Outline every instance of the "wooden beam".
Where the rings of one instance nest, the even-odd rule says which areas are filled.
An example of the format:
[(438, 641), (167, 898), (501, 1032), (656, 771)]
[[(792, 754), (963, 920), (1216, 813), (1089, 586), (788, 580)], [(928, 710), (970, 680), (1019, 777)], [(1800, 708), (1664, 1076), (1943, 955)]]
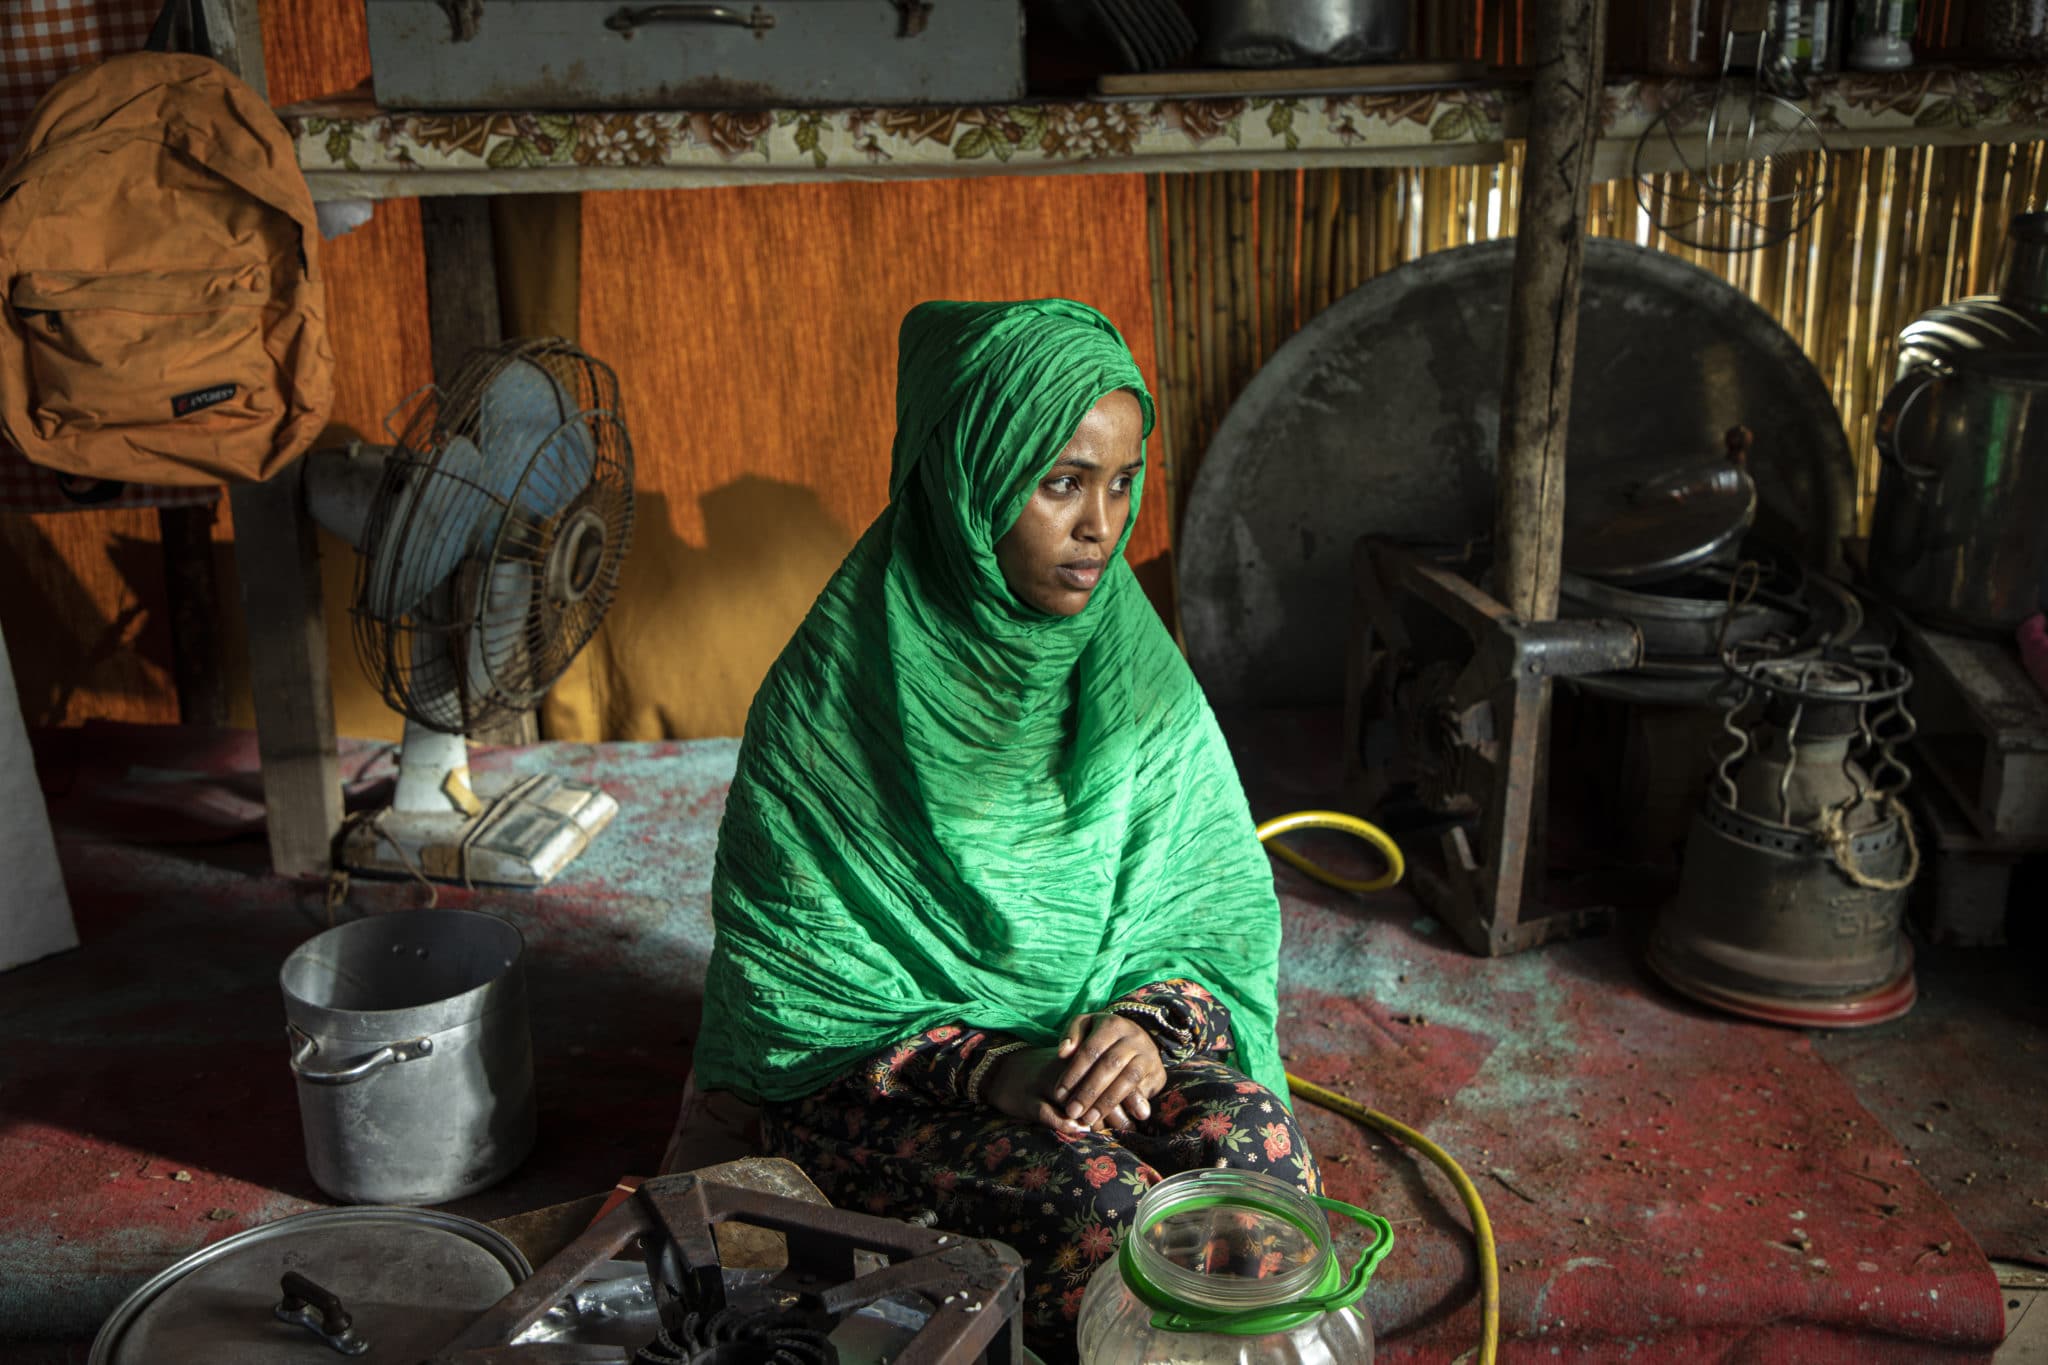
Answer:
[(268, 93), (258, 0), (198, 0), (215, 59), (260, 93)]
[[(230, 497), (248, 641), (251, 680), (273, 868), (283, 877), (325, 876), (344, 812), (335, 732), (330, 671), (316, 533), (301, 497), (301, 466), (295, 464), (266, 483), (232, 487)], [(266, 83), (257, 0), (201, 0), (215, 58), (262, 94)]]
[(436, 383), (446, 386), (472, 349), (498, 344), (503, 338), (489, 198), (478, 196), (435, 196), (419, 200), (433, 370)]
[(580, 336), (580, 263), (582, 195), (576, 193), (501, 195), (489, 200), (502, 330), (506, 337), (553, 336), (576, 342)]
[[(580, 267), (582, 195), (574, 193), (494, 196), (489, 202), (501, 325), (505, 337), (557, 337), (574, 342), (580, 339)], [(536, 742), (542, 737), (539, 710), (524, 719), (523, 737), (502, 742)]]
[(1507, 365), (1502, 401), (1497, 481), (1495, 582), (1500, 600), (1524, 622), (1556, 618), (1564, 511), (1566, 445), (1591, 163), (1597, 129), (1605, 0), (1534, 0), (1531, 29), (1535, 58), (1525, 170), (1508, 316)]
[[(436, 383), (444, 388), (451, 383), (466, 357), (477, 348), (496, 345), (504, 339), (491, 200), (479, 195), (422, 198), (420, 208), (432, 364)], [(470, 738), (485, 744), (522, 745), (538, 741), (538, 718), (530, 711), (470, 731)]]
[(234, 486), (231, 492), (236, 552), (248, 638), (250, 670), (273, 868), (281, 876), (318, 877), (330, 870), (331, 845), (344, 816), (316, 535), (303, 503), (301, 463), (295, 463), (265, 483)]

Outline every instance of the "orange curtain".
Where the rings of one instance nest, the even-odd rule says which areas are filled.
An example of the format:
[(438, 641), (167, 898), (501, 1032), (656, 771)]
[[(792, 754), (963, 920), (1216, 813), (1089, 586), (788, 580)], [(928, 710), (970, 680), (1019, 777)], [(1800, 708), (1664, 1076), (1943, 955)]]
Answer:
[[(894, 334), (903, 311), (922, 298), (1069, 295), (1102, 307), (1125, 332), (1148, 376), (1154, 374), (1142, 180), (1132, 175), (824, 185), (587, 195), (583, 207), (581, 343), (619, 370), (638, 462), (638, 526), (621, 593), (604, 629), (544, 707), (544, 734), (580, 740), (737, 734), (754, 688), (836, 562), (882, 505), (893, 415)], [(0, 520), (0, 564), (22, 590), (0, 595), (0, 608), (31, 723), (176, 719), (155, 515), (145, 512), (85, 512)], [(388, 410), (431, 376), (417, 203), (381, 202), (372, 223), (327, 245), (325, 256), (337, 374), (336, 426), (374, 436)], [(280, 106), (349, 89), (370, 74), (361, 0), (262, 0), (269, 96)], [(347, 734), (395, 738), (400, 727), (357, 666), (347, 613), (354, 551), (322, 538), (338, 729)], [(215, 534), (222, 589), (222, 647), (236, 724), (252, 724), (230, 519), (224, 503)], [(1164, 498), (1157, 498), (1130, 550), (1151, 586), (1165, 581)]]
[[(1137, 176), (812, 185), (584, 196), (582, 244), (582, 343), (620, 371), (640, 483), (635, 539), (618, 599), (600, 635), (548, 701), (543, 732), (566, 738), (650, 738), (738, 733), (754, 689), (832, 570), (886, 501), (897, 326), (907, 308), (923, 299), (1073, 296), (1101, 307), (1125, 333), (1148, 376), (1155, 376), (1142, 182)], [(1134, 563), (1157, 567), (1165, 542), (1164, 498), (1155, 498), (1129, 550)]]

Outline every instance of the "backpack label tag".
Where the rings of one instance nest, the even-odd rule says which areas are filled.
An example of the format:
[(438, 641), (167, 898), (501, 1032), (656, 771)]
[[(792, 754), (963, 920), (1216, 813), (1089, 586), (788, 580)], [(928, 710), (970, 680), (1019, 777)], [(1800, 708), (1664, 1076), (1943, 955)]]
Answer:
[(173, 396), (170, 401), (174, 417), (181, 417), (228, 400), (234, 397), (238, 390), (238, 384), (228, 383), (208, 387)]

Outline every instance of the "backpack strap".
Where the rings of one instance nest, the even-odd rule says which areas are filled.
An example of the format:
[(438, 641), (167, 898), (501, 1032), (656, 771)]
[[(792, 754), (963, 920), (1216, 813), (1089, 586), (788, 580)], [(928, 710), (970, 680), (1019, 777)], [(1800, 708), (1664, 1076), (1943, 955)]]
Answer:
[(213, 53), (201, 0), (166, 0), (152, 28), (143, 50), (162, 53), (182, 52), (211, 57)]
[[(183, 52), (211, 56), (211, 50), (201, 0), (166, 0), (144, 45), (144, 50), (161, 53)], [(127, 487), (123, 481), (93, 479), (58, 473), (54, 478), (61, 494), (72, 503), (83, 506), (104, 505), (117, 499)]]

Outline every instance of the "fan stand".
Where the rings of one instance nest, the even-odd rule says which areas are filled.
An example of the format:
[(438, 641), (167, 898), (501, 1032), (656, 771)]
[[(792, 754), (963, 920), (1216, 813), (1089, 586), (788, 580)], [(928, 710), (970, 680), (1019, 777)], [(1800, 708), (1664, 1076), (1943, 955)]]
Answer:
[(392, 806), (348, 829), (341, 856), (350, 872), (395, 876), (420, 876), (439, 881), (527, 886), (545, 885), (581, 853), (618, 811), (618, 802), (603, 790), (548, 774), (496, 780), (482, 793), (472, 787), (464, 736), (440, 732), (408, 718), (400, 751), (398, 780)]

